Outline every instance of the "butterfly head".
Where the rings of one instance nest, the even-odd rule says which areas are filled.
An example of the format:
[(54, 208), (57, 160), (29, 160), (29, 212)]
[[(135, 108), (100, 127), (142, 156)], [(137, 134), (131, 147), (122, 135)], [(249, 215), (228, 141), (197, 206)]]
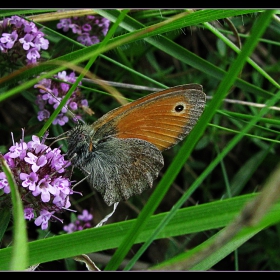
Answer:
[(78, 125), (68, 132), (68, 136), (67, 140), (68, 144), (68, 155), (71, 160), (72, 164), (77, 166), (81, 165), (84, 160), (94, 151), (97, 142), (93, 140), (94, 134), (95, 134), (94, 129), (90, 126), (85, 124), (82, 124)]

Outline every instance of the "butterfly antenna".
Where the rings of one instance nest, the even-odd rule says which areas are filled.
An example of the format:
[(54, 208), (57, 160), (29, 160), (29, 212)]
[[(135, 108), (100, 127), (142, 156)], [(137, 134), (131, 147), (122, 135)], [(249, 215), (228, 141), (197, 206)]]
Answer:
[(63, 137), (61, 138), (57, 138), (60, 137), (64, 134), (66, 133), (64, 133), (56, 137), (47, 138), (48, 140), (51, 139), (56, 139), (56, 140), (52, 142), (49, 146), (50, 147), (55, 143), (61, 140), (63, 140), (69, 138), (68, 136)]

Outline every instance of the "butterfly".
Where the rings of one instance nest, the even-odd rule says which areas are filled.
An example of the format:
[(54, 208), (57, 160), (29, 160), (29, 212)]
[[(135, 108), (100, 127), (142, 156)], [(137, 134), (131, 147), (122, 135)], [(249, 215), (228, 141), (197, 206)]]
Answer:
[(204, 109), (206, 101), (206, 96), (200, 84), (186, 84), (153, 93), (110, 111), (97, 120), (92, 124), (79, 124), (67, 132), (68, 154), (73, 166), (79, 168), (87, 177), (89, 184), (101, 194), (105, 202), (109, 206), (115, 203), (129, 199), (133, 195), (141, 194), (145, 190), (152, 187), (154, 181), (158, 176), (164, 164), (162, 152), (172, 147), (185, 138), (196, 124)]

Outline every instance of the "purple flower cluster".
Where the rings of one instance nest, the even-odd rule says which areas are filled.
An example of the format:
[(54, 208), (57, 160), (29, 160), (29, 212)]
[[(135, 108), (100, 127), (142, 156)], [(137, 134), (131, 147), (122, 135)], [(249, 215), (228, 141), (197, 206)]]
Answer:
[(107, 33), (109, 28), (110, 21), (107, 19), (100, 16), (95, 16), (90, 15), (86, 16), (80, 17), (75, 17), (63, 19), (57, 24), (57, 28), (63, 30), (63, 32), (68, 32), (70, 29), (73, 33), (78, 35), (77, 41), (86, 46), (89, 46), (100, 42), (100, 38), (104, 37)]
[[(71, 182), (67, 176), (67, 172), (66, 167), (70, 166), (70, 162), (64, 159), (64, 155), (61, 154), (61, 150), (57, 148), (53, 149), (42, 143), (38, 136), (32, 136), (32, 141), (24, 142), (22, 137), (20, 143), (13, 143), (8, 152), (4, 156), (12, 172), (17, 183), (24, 207), (24, 211), (25, 219), (30, 220), (35, 218), (35, 224), (45, 230), (48, 226), (48, 221), (56, 219), (60, 220), (53, 214), (62, 212), (70, 207), (69, 195), (72, 195), (74, 192), (71, 187)], [(0, 190), (2, 189), (5, 194), (9, 195), (10, 189), (4, 172), (0, 172)]]
[[(57, 108), (60, 102), (68, 91), (71, 85), (66, 83), (56, 81), (49, 79), (44, 79), (34, 86), (36, 88), (40, 88), (40, 94), (37, 95), (36, 102), (39, 108), (37, 117), (39, 121), (42, 121), (49, 118), (51, 111)], [(53, 122), (54, 125), (58, 124), (58, 125), (62, 126), (69, 121), (67, 114), (68, 112), (67, 107), (76, 114), (77, 119), (81, 119), (81, 113), (85, 111), (90, 112), (88, 105), (88, 100), (84, 99), (78, 87), (73, 93), (71, 97), (67, 102), (65, 107), (63, 107), (60, 113)], [(73, 83), (76, 81), (75, 73), (73, 72), (68, 75), (67, 76), (66, 71), (62, 71), (53, 77), (56, 79), (62, 80), (66, 82)], [(45, 88), (46, 90), (42, 89)]]
[(26, 60), (27, 64), (31, 64), (36, 63), (40, 56), (40, 50), (47, 50), (49, 45), (49, 41), (43, 37), (46, 35), (41, 31), (39, 31), (35, 24), (24, 19), (18, 16), (12, 16), (12, 17), (4, 19), (0, 26), (0, 50), (2, 54), (4, 54), (7, 61), (15, 63), (22, 60)]
[(87, 210), (83, 210), (83, 211), (82, 215), (78, 215), (76, 220), (73, 222), (69, 224), (64, 226), (63, 229), (65, 232), (70, 233), (76, 231), (82, 230), (86, 228), (91, 228), (92, 226), (93, 225), (89, 222), (93, 219), (92, 213), (91, 215)]

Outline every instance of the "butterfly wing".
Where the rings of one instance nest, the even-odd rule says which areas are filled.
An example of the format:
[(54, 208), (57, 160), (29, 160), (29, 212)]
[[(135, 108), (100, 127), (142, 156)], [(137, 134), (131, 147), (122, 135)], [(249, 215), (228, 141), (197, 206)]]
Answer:
[(133, 195), (142, 193), (145, 190), (152, 187), (154, 181), (158, 176), (159, 172), (163, 166), (163, 157), (160, 151), (153, 145), (140, 139), (128, 139), (108, 138), (106, 141), (98, 143), (93, 151), (89, 151), (87, 143), (82, 141), (70, 149), (74, 155), (77, 151), (82, 157), (73, 158), (72, 163), (83, 171), (88, 177), (88, 181), (93, 188), (100, 192), (106, 204), (109, 206), (116, 202), (128, 199)]
[(154, 93), (139, 99), (135, 101), (115, 109), (106, 114), (94, 123), (92, 126), (95, 132), (95, 138), (100, 139), (106, 137), (125, 138), (138, 138), (149, 142), (155, 145), (161, 151), (168, 149), (176, 144), (184, 138), (191, 130), (202, 113), (205, 105), (205, 95), (202, 90), (202, 86), (194, 84), (170, 88), (166, 90)]

